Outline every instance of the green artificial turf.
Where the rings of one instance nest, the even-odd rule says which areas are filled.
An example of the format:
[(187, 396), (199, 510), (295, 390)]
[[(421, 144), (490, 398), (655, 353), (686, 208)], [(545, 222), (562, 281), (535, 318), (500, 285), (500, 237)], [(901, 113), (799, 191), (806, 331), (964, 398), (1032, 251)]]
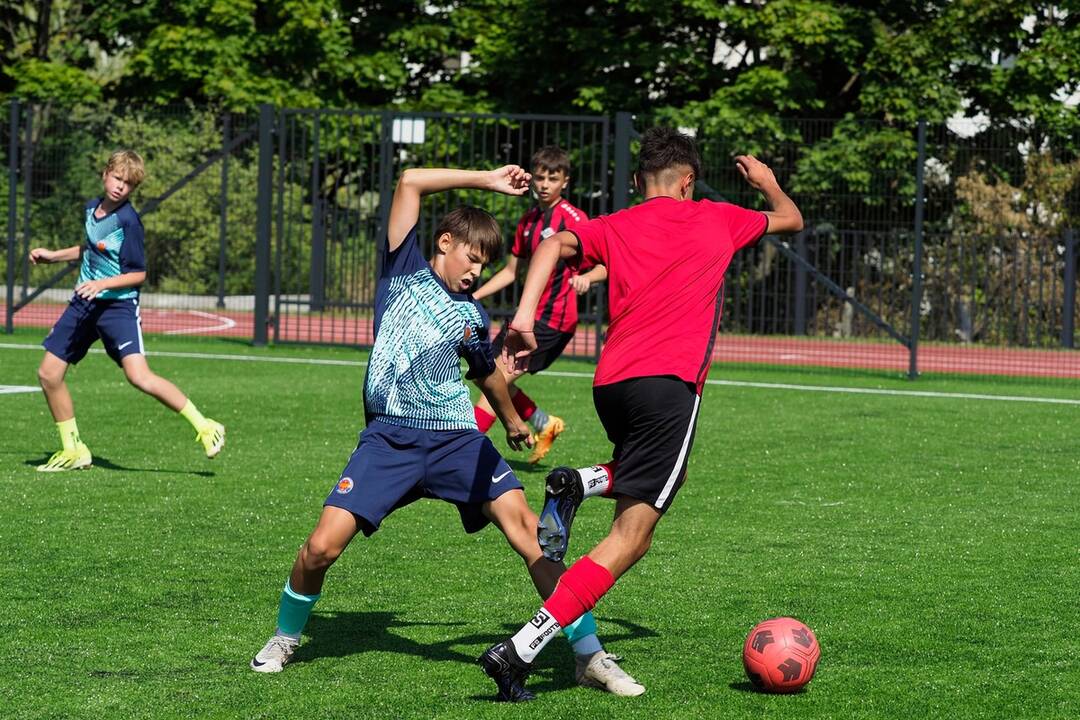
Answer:
[[(620, 699), (574, 685), (570, 648), (560, 639), (546, 649), (529, 684), (539, 700), (520, 708), (491, 703), (494, 687), (472, 661), (484, 648), (526, 622), (539, 604), (522, 564), (494, 528), (465, 536), (453, 507), (426, 500), (398, 512), (370, 539), (358, 538), (332, 570), (293, 664), (277, 676), (253, 674), (246, 665), (273, 630), (279, 593), (298, 547), (310, 531), (362, 428), (363, 353), (341, 348), (279, 347), (259, 350), (237, 342), (150, 338), (148, 349), (182, 356), (151, 355), (150, 364), (228, 428), (227, 446), (218, 460), (205, 460), (188, 424), (128, 385), (108, 357), (94, 353), (68, 374), (80, 429), (96, 460), (93, 469), (47, 476), (33, 471), (59, 444), (41, 393), (0, 395), (0, 543), (0, 635), (5, 641), (0, 700), (10, 718), (157, 718), (488, 718), (1074, 718), (1080, 711), (1080, 555), (1080, 405), (824, 392), (714, 384), (705, 391), (687, 483), (658, 529), (651, 552), (617, 584), (596, 609), (602, 640), (649, 689), (642, 698)], [(552, 370), (569, 374), (525, 378), (521, 387), (569, 425), (546, 462), (535, 468), (511, 454), (533, 508), (540, 507), (543, 474), (556, 464), (584, 465), (608, 459), (609, 447), (592, 408), (588, 363), (561, 360)], [(795, 615), (815, 630), (823, 651), (817, 675), (804, 693), (771, 697), (750, 690), (740, 663), (741, 642), (753, 624), (775, 615)], [(879, 373), (823, 373), (718, 366), (710, 377), (724, 381), (1080, 399), (1080, 388), (982, 379), (902, 379)], [(574, 528), (570, 554), (583, 553), (606, 534), (613, 504), (598, 498), (583, 504)], [(33, 385), (41, 350), (0, 348), (0, 385)], [(344, 364), (279, 363), (191, 357), (190, 353), (337, 361)], [(23, 331), (0, 342), (33, 345), (41, 334)]]

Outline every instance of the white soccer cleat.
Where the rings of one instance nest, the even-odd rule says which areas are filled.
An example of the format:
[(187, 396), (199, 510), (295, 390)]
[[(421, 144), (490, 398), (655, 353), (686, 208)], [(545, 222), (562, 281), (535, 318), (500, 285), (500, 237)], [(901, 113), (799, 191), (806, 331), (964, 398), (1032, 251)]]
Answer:
[(258, 653), (251, 659), (250, 666), (253, 671), (264, 673), (274, 673), (282, 671), (284, 665), (288, 663), (299, 644), (297, 640), (280, 635), (274, 635)]
[(616, 695), (630, 697), (641, 695), (646, 691), (645, 687), (619, 667), (617, 662), (623, 658), (602, 650), (590, 656), (577, 656), (576, 661), (576, 678), (579, 685), (601, 689)]

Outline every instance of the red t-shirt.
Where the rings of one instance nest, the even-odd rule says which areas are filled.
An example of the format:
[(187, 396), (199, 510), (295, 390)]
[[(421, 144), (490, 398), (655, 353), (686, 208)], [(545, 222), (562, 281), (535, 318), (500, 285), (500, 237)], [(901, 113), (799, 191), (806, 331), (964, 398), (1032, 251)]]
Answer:
[(761, 239), (769, 222), (764, 213), (714, 201), (679, 201), (669, 197), (655, 197), (631, 208), (591, 220), (572, 228), (582, 247), (576, 262), (604, 264), (608, 270), (610, 324), (593, 385), (605, 385), (636, 377), (671, 375), (697, 385), (699, 395), (710, 366), (711, 355), (722, 312), (724, 274), (736, 251)]
[[(526, 212), (518, 224), (511, 252), (516, 257), (529, 260), (542, 240), (557, 232), (571, 228), (589, 219), (585, 213), (564, 200), (560, 201), (545, 211), (538, 206)], [(539, 300), (535, 319), (561, 332), (571, 333), (575, 331), (578, 318), (577, 297), (569, 282), (576, 272), (560, 259)]]

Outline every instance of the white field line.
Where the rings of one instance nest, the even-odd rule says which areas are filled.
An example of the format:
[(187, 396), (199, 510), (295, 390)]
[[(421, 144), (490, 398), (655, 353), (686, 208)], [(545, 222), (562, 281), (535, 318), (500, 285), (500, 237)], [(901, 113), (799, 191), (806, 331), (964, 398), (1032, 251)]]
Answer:
[(23, 393), (36, 392), (40, 391), (40, 387), (32, 386), (4, 385), (0, 385), (0, 394), (8, 394)]
[[(1021, 402), (1080, 406), (1080, 399), (1044, 397), (906, 390), (892, 390), (888, 389), (772, 383), (712, 379), (705, 382), (709, 385), (763, 389), (888, 396), (989, 401)], [(232, 354), (220, 354), (185, 352), (147, 352), (147, 356), (152, 356), (245, 362), (259, 362), (308, 365), (366, 367), (367, 361), (356, 361), (309, 358), (269, 357)], [(545, 370), (544, 375), (569, 378), (592, 379), (593, 374), (589, 373)], [(41, 350), (41, 346), (9, 343), (0, 343), (0, 349)], [(91, 353), (104, 353), (104, 349), (92, 348)]]
[(169, 335), (176, 335), (193, 334), (203, 332), (213, 332), (230, 329), (236, 326), (236, 322), (230, 318), (206, 312), (195, 310), (182, 311), (198, 317), (214, 320), (219, 324), (199, 327), (176, 329), (166, 331), (162, 334)]

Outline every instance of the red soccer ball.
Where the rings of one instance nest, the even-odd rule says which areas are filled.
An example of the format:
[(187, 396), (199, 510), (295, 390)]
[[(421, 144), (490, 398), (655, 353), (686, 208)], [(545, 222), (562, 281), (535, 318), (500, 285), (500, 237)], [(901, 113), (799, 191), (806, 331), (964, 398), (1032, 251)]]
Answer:
[(814, 634), (805, 624), (791, 617), (778, 617), (761, 622), (752, 629), (746, 639), (743, 649), (743, 664), (749, 680), (759, 690), (775, 693), (789, 693), (798, 691), (812, 679), (820, 656), (820, 647)]

